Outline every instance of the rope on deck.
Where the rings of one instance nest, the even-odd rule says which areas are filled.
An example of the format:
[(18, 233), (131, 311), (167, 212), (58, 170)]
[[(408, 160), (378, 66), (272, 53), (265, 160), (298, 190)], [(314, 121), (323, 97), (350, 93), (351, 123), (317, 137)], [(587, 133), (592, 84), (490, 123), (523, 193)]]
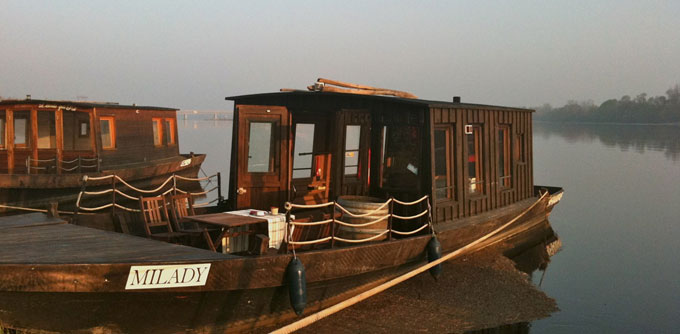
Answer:
[(547, 191), (542, 194), (538, 200), (513, 219), (487, 234), (472, 242), (436, 260), (413, 270), (403, 275), (393, 279), (374, 288), (366, 291), (344, 301), (318, 312), (297, 321), (272, 332), (270, 334), (282, 334), (291, 333), (346, 308), (366, 299), (432, 268), (433, 267), (463, 254), (477, 245), (506, 228), (530, 211), (548, 195)]
[(385, 220), (389, 218), (390, 217), (389, 213), (388, 215), (383, 216), (375, 220), (364, 223), (349, 223), (341, 221), (336, 219), (337, 220), (334, 221), (340, 225), (351, 227), (363, 227), (372, 225)]

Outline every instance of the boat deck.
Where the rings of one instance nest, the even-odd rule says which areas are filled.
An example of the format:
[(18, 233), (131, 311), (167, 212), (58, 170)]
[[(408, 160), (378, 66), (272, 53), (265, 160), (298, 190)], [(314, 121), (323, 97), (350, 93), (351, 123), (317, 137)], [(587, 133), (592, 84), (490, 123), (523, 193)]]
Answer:
[(238, 256), (217, 253), (196, 248), (172, 244), (164, 242), (118, 233), (94, 229), (70, 224), (60, 218), (50, 218), (43, 214), (37, 213), (24, 215), (0, 217), (0, 263), (9, 264), (83, 264), (106, 263), (146, 263), (161, 262), (168, 263), (200, 260), (204, 261), (234, 258)]

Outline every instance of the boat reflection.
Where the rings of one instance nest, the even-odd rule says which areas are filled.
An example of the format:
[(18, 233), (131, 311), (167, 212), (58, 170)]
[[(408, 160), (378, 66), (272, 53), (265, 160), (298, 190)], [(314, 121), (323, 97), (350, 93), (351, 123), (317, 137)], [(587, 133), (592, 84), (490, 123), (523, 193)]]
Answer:
[(617, 148), (624, 152), (633, 150), (640, 153), (647, 151), (656, 151), (663, 152), (667, 159), (674, 161), (680, 161), (680, 125), (634, 125), (612, 124), (582, 124), (535, 122), (534, 127), (534, 139), (547, 139), (554, 135), (564, 138), (570, 143), (582, 142), (587, 143), (598, 141), (610, 148)]

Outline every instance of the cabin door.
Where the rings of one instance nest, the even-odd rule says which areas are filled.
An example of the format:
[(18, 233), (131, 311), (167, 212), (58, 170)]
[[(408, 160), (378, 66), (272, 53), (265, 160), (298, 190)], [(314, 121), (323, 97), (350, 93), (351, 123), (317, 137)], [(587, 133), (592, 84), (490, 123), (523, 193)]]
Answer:
[(253, 209), (268, 210), (273, 206), (281, 208), (288, 198), (289, 168), (289, 141), (290, 123), (288, 110), (284, 107), (278, 106), (265, 106), (237, 105), (237, 112), (238, 131), (237, 138), (237, 172), (235, 186), (236, 209)]

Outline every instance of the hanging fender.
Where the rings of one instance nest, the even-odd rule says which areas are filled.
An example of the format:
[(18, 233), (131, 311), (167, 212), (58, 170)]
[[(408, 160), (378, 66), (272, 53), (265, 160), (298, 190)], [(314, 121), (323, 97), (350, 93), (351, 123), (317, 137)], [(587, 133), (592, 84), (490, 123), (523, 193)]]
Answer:
[(306, 278), (305, 269), (301, 261), (296, 257), (294, 257), (287, 267), (286, 274), (289, 287), (289, 294), (291, 305), (295, 312), (298, 316), (302, 314), (306, 305), (307, 299)]
[[(427, 254), (428, 262), (432, 262), (440, 259), (442, 255), (441, 246), (440, 242), (437, 240), (436, 236), (432, 236), (430, 240), (427, 245)], [(429, 269), (430, 274), (436, 281), (440, 275), (442, 271), (442, 266), (443, 265), (439, 264)]]

